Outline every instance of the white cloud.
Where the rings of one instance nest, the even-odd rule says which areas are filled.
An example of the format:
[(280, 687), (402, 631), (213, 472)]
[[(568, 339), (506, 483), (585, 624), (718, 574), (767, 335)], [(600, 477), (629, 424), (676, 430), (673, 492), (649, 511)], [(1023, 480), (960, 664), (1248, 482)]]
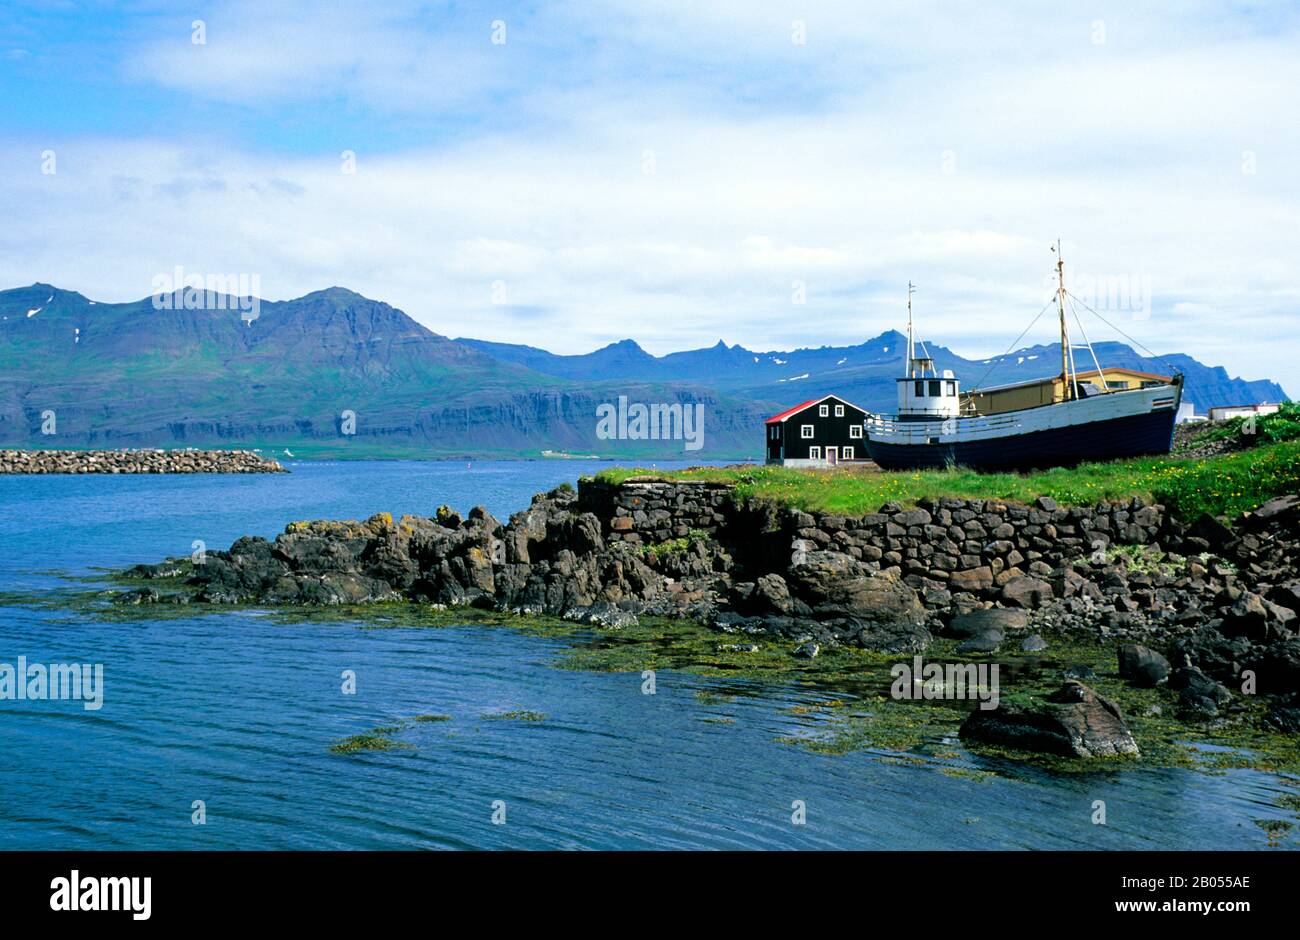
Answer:
[(320, 99), (385, 102), (398, 111), (466, 105), (500, 72), (500, 61), (493, 62), (488, 21), (482, 21), (478, 42), (467, 42), (464, 35), (428, 29), (423, 4), (400, 2), (351, 6), (286, 0), (275, 5), (239, 0), (215, 5), (203, 20), (202, 42), (196, 42), (192, 24), (171, 20), (164, 29), (154, 29), (138, 55), (131, 56), (123, 66), (129, 75), (214, 99), (260, 104)]
[[(201, 140), (77, 138), (61, 145), (58, 176), (40, 176), (34, 141), (14, 141), (0, 176), (0, 198), (24, 227), (0, 233), (0, 280), (9, 285), (44, 279), (106, 301), (140, 298), (160, 270), (257, 272), (271, 300), (339, 283), (397, 305), (437, 331), (581, 352), (630, 335), (658, 354), (723, 338), (758, 350), (857, 342), (902, 324), (907, 280), (918, 282), (917, 313), (927, 336), (974, 358), (1001, 353), (1043, 303), (1053, 260), (1046, 247), (1061, 235), (1071, 277), (1146, 286), (1152, 309), (1114, 321), (1156, 351), (1185, 351), (1252, 377), (1279, 377), (1295, 392), (1300, 198), (1300, 128), (1294, 94), (1300, 73), (1286, 30), (1217, 24), (1171, 28), (1168, 10), (1140, 13), (1119, 6), (1086, 16), (886, 3), (865, 16), (857, 5), (707, 4), (607, 4), (548, 23), (511, 18), (509, 70), (500, 66), (480, 15), (435, 41), (411, 27), (411, 7), (356, 18), (232, 5), (208, 18), (208, 46), (188, 49), (188, 34), (149, 46), (132, 74), (197, 96), (246, 103), (319, 99), (323, 92), (380, 112), (494, 111), (497, 93), (522, 102), (506, 116), (426, 144), (385, 149), (357, 141), (358, 173), (344, 174), (335, 151), (314, 159)], [(807, 19), (809, 46), (790, 43), (790, 22)], [(1106, 21), (1106, 44), (1091, 42), (1092, 19)], [(508, 303), (492, 303), (492, 282), (506, 281)], [(542, 50), (567, 49), (559, 64), (543, 67)], [(806, 283), (806, 305), (792, 304), (793, 281)], [(1050, 327), (1026, 340), (1050, 341)]]

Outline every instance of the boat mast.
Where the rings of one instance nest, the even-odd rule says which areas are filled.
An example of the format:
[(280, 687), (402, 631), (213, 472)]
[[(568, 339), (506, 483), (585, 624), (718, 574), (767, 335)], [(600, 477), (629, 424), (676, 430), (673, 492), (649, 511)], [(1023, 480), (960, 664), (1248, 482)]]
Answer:
[(1057, 294), (1059, 315), (1063, 393), (1065, 401), (1073, 398), (1069, 365), (1069, 352), (1065, 302), (1066, 291), (1064, 283), (1063, 260), (1059, 239), (1053, 250), (1058, 256), (1057, 268), (1058, 272), (1058, 289)]
[(912, 304), (912, 297), (915, 287), (909, 279), (907, 304), (908, 308), (908, 328), (906, 357), (907, 355), (906, 376), (910, 378), (914, 377), (914, 334)]

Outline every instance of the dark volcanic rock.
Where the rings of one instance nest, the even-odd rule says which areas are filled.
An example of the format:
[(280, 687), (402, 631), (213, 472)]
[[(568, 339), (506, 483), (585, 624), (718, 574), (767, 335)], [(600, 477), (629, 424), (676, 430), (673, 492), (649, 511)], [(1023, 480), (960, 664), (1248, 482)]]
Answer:
[(755, 605), (787, 617), (792, 611), (793, 607), (790, 592), (785, 580), (780, 574), (770, 573), (759, 577), (754, 583), (754, 588), (751, 600)]
[(891, 573), (864, 571), (860, 563), (849, 555), (826, 551), (812, 551), (801, 562), (790, 566), (787, 581), (792, 592), (805, 602), (816, 616), (827, 619), (842, 616), (873, 620), (877, 622), (921, 624), (927, 615), (916, 591)]
[(1273, 730), (1292, 735), (1300, 735), (1300, 695), (1293, 694), (1277, 700), (1265, 719), (1265, 724)]
[(820, 652), (820, 645), (815, 642), (809, 641), (800, 644), (793, 650), (793, 655), (797, 657), (811, 659), (817, 657)]
[(1276, 519), (1294, 519), (1300, 516), (1300, 495), (1288, 495), (1270, 500), (1249, 514), (1248, 520), (1253, 527), (1258, 528), (1260, 523), (1266, 523)]
[(1179, 699), (1180, 712), (1186, 716), (1198, 719), (1209, 719), (1217, 717), (1220, 709), (1231, 701), (1231, 693), (1221, 684), (1208, 677), (1199, 670), (1192, 667), (1181, 667), (1169, 679), (1170, 687), (1180, 690)]
[(1140, 752), (1131, 732), (1117, 707), (1086, 685), (1071, 680), (1045, 702), (1035, 707), (1002, 706), (992, 710), (974, 710), (960, 728), (961, 738), (1026, 750), (1082, 757), (1136, 755)]
[(1243, 636), (1253, 641), (1263, 640), (1266, 635), (1266, 628), (1272, 614), (1263, 598), (1252, 592), (1244, 592), (1223, 609), (1223, 632), (1229, 636)]
[(564, 614), (565, 619), (613, 630), (636, 626), (639, 621), (637, 615), (606, 601), (589, 606), (572, 608)]
[(1177, 661), (1196, 666), (1210, 676), (1230, 681), (1238, 677), (1245, 661), (1251, 656), (1252, 646), (1245, 637), (1229, 638), (1220, 633), (1215, 621), (1198, 626), (1192, 633), (1178, 638), (1173, 642), (1173, 650)]
[(1018, 607), (1028, 609), (1036, 609), (1042, 607), (1053, 599), (1053, 591), (1051, 585), (1046, 581), (1031, 577), (1017, 577), (1007, 582), (1002, 589), (1002, 596), (1003, 600)]
[(983, 653), (996, 652), (1005, 638), (1000, 630), (992, 629), (984, 633), (967, 638), (957, 645), (955, 649), (955, 653), (968, 653), (972, 652)]
[(1029, 622), (1029, 616), (1025, 611), (1001, 608), (987, 608), (974, 610), (954, 617), (947, 629), (947, 634), (956, 637), (972, 637), (995, 630), (1005, 633), (1011, 631), (1027, 629)]
[(924, 652), (933, 640), (929, 629), (923, 625), (896, 621), (892, 622), (865, 621), (861, 622), (861, 628), (854, 640), (862, 648), (878, 652), (903, 654)]
[[(1289, 637), (1254, 649), (1244, 660), (1244, 667), (1256, 673), (1259, 693), (1271, 695), (1286, 695), (1300, 693), (1300, 638)], [(1220, 675), (1225, 682), (1236, 682), (1241, 678), (1239, 673), (1234, 675)]]
[(1293, 610), (1300, 610), (1300, 581), (1292, 581), (1292, 582), (1274, 587), (1268, 596), (1269, 600), (1278, 605)]
[(992, 587), (994, 580), (994, 576), (991, 566), (982, 565), (976, 567), (952, 572), (950, 576), (950, 585), (956, 590), (978, 592)]
[(1141, 687), (1154, 687), (1165, 680), (1170, 672), (1170, 665), (1167, 659), (1159, 653), (1139, 644), (1125, 644), (1118, 649), (1118, 663), (1120, 676)]

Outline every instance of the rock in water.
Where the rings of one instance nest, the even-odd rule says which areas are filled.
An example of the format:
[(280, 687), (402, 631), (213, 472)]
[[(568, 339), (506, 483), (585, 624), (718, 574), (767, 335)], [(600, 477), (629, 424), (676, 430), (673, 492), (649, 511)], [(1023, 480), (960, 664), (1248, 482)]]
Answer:
[(960, 737), (1023, 750), (1082, 757), (1138, 755), (1140, 750), (1118, 708), (1089, 687), (1078, 682), (1068, 681), (1042, 705), (1034, 707), (1003, 706), (987, 711), (977, 709), (971, 713), (961, 727)]

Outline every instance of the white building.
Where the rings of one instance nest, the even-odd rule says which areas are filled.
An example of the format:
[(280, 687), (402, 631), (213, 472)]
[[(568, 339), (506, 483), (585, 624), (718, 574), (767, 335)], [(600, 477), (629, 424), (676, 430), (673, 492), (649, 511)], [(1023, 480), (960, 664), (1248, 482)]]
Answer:
[(1259, 403), (1261, 404), (1230, 406), (1220, 406), (1212, 407), (1209, 412), (1209, 420), (1214, 421), (1225, 421), (1236, 417), (1261, 416), (1275, 413), (1280, 410), (1280, 405), (1275, 403)]

